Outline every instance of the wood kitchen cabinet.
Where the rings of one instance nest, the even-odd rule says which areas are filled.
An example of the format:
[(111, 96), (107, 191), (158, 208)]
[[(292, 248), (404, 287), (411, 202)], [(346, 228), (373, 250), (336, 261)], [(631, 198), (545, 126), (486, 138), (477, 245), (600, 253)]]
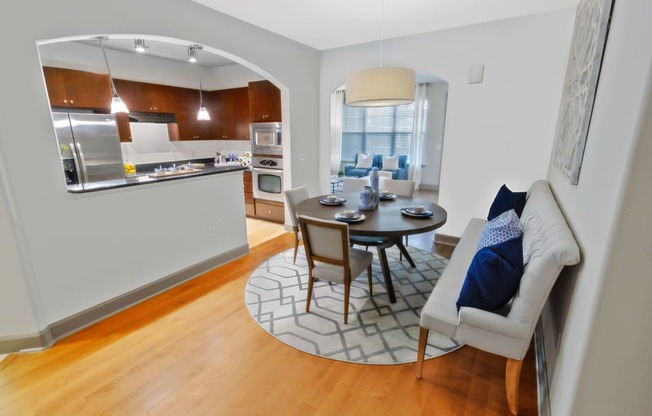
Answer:
[(117, 79), (113, 79), (117, 91), (127, 107), (131, 111), (144, 112), (171, 113), (175, 111), (177, 106), (175, 98), (176, 93), (174, 87), (157, 84)]
[(243, 176), (244, 195), (245, 201), (245, 206), (246, 216), (251, 217), (255, 217), (255, 208), (253, 195), (252, 176), (252, 172), (248, 171), (244, 171)]
[(280, 223), (285, 223), (284, 212), (284, 204), (281, 202), (272, 201), (256, 199), (254, 201), (255, 209), (255, 213), (256, 217), (267, 220)]
[(248, 82), (249, 109), (251, 122), (281, 122), (281, 97), (280, 90), (269, 81), (263, 79), (263, 81)]
[[(179, 140), (208, 140), (212, 139), (212, 126), (210, 120), (197, 120), (197, 116), (199, 108), (199, 91), (193, 89), (176, 87), (175, 90), (175, 104), (176, 108), (175, 112), (178, 128)], [(203, 92), (204, 105), (208, 107), (207, 93)]]
[(50, 67), (44, 66), (43, 71), (51, 107), (60, 107), (85, 108), (108, 110), (110, 109), (112, 93), (108, 75), (76, 70), (62, 68)]
[(249, 140), (249, 110), (248, 87), (230, 89), (211, 91), (208, 95), (209, 99), (206, 103), (207, 108), (211, 117), (212, 132), (214, 140)]

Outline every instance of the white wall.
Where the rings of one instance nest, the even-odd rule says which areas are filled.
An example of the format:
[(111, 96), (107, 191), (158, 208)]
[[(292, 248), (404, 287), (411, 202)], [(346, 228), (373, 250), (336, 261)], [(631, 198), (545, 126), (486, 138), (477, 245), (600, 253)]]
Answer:
[[(649, 181), (652, 172), (649, 164), (650, 146), (649, 104), (652, 51), (647, 40), (652, 39), (652, 26), (648, 23), (652, 12), (652, 3), (647, 0), (617, 0), (615, 5), (611, 29), (606, 49), (578, 186), (572, 186), (554, 167), (550, 168), (548, 179), (581, 248), (583, 258), (580, 266), (560, 277), (551, 298), (551, 305), (563, 332), (551, 386), (551, 404), (554, 415), (647, 415), (652, 413), (652, 399), (649, 393), (652, 376), (649, 353), (652, 341), (650, 296), (651, 290), (649, 204), (651, 200)], [(639, 130), (647, 111), (648, 118), (644, 130)]]
[[(574, 9), (505, 20), (384, 41), (384, 66), (408, 66), (420, 73), (431, 74), (449, 83), (448, 101), (439, 197), (439, 202), (448, 212), (448, 223), (439, 230), (444, 234), (460, 236), (470, 217), (485, 217), (490, 204), (501, 184), (506, 183), (514, 190), (525, 190), (535, 180), (546, 177), (574, 17)], [(320, 166), (322, 191), (328, 184), (329, 93), (341, 85), (348, 72), (378, 65), (378, 42), (330, 50), (323, 52), (321, 65)], [(475, 64), (485, 64), (484, 83), (471, 85), (467, 82), (469, 67)]]
[[(57, 2), (26, 1), (12, 5), (12, 13), (0, 13), (0, 35), (7, 41), (3, 52), (13, 59), (4, 61), (0, 83), (3, 98), (0, 102), (0, 155), (9, 174), (2, 177), (12, 186), (7, 197), (16, 208), (17, 217), (12, 218), (26, 243), (24, 248), (14, 243), (29, 261), (43, 304), (43, 312), (37, 321), (49, 324), (189, 266), (246, 244), (241, 178), (232, 173), (77, 195), (67, 193), (61, 175), (61, 169), (44, 82), (37, 51), (37, 42), (64, 37), (87, 37), (99, 34), (152, 34), (205, 45), (205, 50), (226, 52), (280, 86), (283, 98), (284, 140), (289, 141), (285, 155), (292, 168), (288, 175), (296, 175), (312, 186), (316, 186), (317, 145), (319, 52), (191, 2), (145, 0), (137, 2), (117, 0), (99, 10), (96, 3), (80, 0), (62, 0)], [(9, 277), (2, 271), (0, 284), (22, 278), (15, 269)], [(34, 329), (25, 325), (1, 336), (22, 335)], [(208, 237), (207, 228), (212, 225), (225, 232), (214, 238)], [(0, 291), (0, 303), (15, 302), (10, 292)]]
[(183, 141), (175, 141), (169, 142), (169, 151), (162, 153), (147, 153), (139, 152), (131, 142), (121, 143), (123, 158), (126, 162), (128, 160), (136, 164), (162, 162), (168, 162), (181, 160), (205, 158), (214, 158), (217, 151), (224, 155), (226, 151), (232, 150), (240, 156), (245, 152), (251, 150), (251, 141), (243, 140), (185, 140)]
[[(0, 284), (1, 288), (0, 303), (0, 339), (27, 336), (38, 332), (39, 327), (35, 310), (41, 306), (37, 295), (32, 300), (28, 287), (28, 277), (24, 272), (15, 234), (12, 218), (6, 197), (7, 193), (4, 182), (0, 179), (0, 256), (1, 274)], [(0, 158), (0, 170), (5, 165)], [(4, 176), (6, 172), (1, 172)]]
[[(113, 77), (120, 79), (160, 84), (194, 89), (198, 89), (198, 82), (195, 68), (187, 63), (174, 61), (160, 58), (150, 55), (142, 55), (109, 49), (105, 49)], [(52, 66), (101, 73), (107, 73), (106, 64), (100, 50), (96, 47), (70, 41), (45, 44), (38, 47), (43, 66)], [(247, 86), (248, 82), (263, 79), (261, 75), (242, 65), (234, 64), (214, 68), (200, 67), (202, 79), (202, 89), (207, 90), (212, 90), (242, 87)], [(211, 53), (209, 50), (202, 53)]]
[(448, 96), (448, 84), (441, 82), (428, 84), (429, 110), (426, 123), (427, 125), (427, 134), (423, 149), (423, 164), (426, 165), (422, 168), (421, 189), (439, 189), (443, 145), (445, 126), (446, 108)]

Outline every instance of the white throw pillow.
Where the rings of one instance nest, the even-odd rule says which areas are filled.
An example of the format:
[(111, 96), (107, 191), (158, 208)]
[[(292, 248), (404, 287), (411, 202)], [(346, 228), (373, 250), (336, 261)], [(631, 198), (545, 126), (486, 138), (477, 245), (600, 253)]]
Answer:
[(385, 171), (394, 171), (399, 169), (398, 164), (399, 154), (392, 156), (383, 155), (383, 161), (382, 170)]
[(358, 153), (358, 160), (355, 168), (370, 168), (372, 167), (373, 159), (373, 153), (368, 155), (363, 153)]

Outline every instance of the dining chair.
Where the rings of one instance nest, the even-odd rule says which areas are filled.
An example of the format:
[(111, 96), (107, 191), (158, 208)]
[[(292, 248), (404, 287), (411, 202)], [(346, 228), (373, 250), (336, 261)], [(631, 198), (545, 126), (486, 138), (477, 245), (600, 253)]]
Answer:
[(351, 282), (363, 272), (366, 267), (367, 272), (369, 291), (369, 295), (373, 296), (371, 266), (373, 259), (372, 254), (366, 251), (349, 247), (349, 235), (348, 224), (336, 221), (331, 221), (300, 215), (298, 218), (304, 239), (304, 245), (309, 268), (308, 287), (306, 306), (306, 312), (309, 312), (314, 280), (320, 280), (344, 284), (344, 324), (348, 324), (348, 313)]
[(296, 259), (298, 251), (299, 241), (303, 238), (300, 232), (298, 218), (296, 212), (296, 206), (303, 201), (309, 198), (309, 193), (306, 185), (284, 191), (292, 223), (294, 235), (295, 235), (295, 244), (294, 249), (293, 264), (296, 264)]
[(388, 179), (384, 179), (382, 189), (400, 196), (411, 197), (413, 196), (414, 188), (414, 180), (404, 180)]
[(354, 193), (358, 192), (365, 186), (370, 186), (370, 181), (369, 176), (360, 178), (350, 177), (342, 177), (342, 187), (343, 193)]
[[(413, 196), (414, 188), (414, 180), (406, 180), (384, 179), (382, 183), (382, 189), (394, 194), (411, 198)], [(406, 234), (405, 239), (405, 246), (409, 245), (408, 244), (408, 237)], [(402, 252), (399, 255), (399, 261), (402, 261), (403, 257)]]

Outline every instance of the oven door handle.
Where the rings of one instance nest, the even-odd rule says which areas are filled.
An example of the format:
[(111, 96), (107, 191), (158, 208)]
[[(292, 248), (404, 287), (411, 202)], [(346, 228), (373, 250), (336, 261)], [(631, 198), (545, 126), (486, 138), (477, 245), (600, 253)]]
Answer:
[(254, 167), (253, 170), (255, 172), (265, 173), (276, 174), (282, 175), (282, 170), (280, 169), (265, 168), (259, 167)]

